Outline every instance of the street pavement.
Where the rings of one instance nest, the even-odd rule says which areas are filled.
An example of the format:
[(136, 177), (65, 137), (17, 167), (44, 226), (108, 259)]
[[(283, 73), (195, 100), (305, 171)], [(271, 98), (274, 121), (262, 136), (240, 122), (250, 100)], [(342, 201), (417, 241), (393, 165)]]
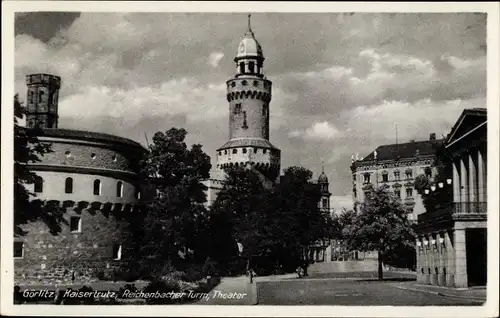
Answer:
[(305, 279), (285, 280), (274, 282), (263, 282), (257, 284), (259, 305), (322, 305), (367, 306), (438, 306), (481, 305), (483, 301), (467, 298), (454, 298), (439, 294), (431, 293), (421, 290), (405, 288), (408, 283), (395, 280), (380, 281), (371, 279), (346, 280), (338, 279), (312, 279)]

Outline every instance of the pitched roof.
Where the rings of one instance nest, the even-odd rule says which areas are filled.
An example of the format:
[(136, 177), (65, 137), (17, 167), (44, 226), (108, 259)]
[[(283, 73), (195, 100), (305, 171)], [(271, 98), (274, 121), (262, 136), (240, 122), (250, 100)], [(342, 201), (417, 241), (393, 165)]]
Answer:
[(362, 162), (371, 161), (375, 159), (374, 152), (377, 151), (377, 160), (381, 161), (386, 160), (410, 158), (417, 156), (425, 156), (434, 155), (437, 149), (443, 142), (443, 140), (426, 140), (424, 141), (419, 141), (400, 144), (396, 144), (384, 145), (377, 147), (375, 151), (371, 153), (367, 156), (361, 160)]
[(267, 140), (263, 139), (242, 138), (240, 139), (234, 139), (230, 140), (227, 142), (222, 146), (217, 149), (217, 151), (224, 149), (237, 147), (248, 146), (254, 147), (267, 148), (279, 150)]

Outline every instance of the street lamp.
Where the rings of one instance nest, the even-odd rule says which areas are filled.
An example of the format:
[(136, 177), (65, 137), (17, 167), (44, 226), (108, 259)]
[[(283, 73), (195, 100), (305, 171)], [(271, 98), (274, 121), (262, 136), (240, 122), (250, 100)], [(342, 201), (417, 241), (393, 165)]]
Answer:
[(425, 189), (424, 192), (425, 194), (429, 194), (429, 189)]
[(444, 184), (443, 182), (439, 182), (438, 184), (439, 188), (443, 188)]
[(432, 185), (431, 188), (432, 191), (435, 191), (436, 190), (436, 186), (434, 185)]
[(452, 179), (448, 178), (446, 181), (449, 186), (452, 182)]

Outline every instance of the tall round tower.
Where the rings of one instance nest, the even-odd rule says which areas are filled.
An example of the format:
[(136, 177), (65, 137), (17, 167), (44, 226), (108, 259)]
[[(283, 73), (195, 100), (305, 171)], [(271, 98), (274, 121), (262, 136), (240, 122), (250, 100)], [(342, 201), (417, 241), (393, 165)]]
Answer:
[(37, 128), (57, 128), (58, 124), (58, 96), (61, 83), (61, 78), (58, 76), (46, 74), (32, 74), (26, 76), (26, 82), (28, 87), (27, 96), (27, 103), (26, 126), (29, 128), (39, 127)]
[(269, 106), (271, 99), (272, 82), (265, 78), (263, 70), (263, 63), (265, 59), (260, 45), (256, 39), (250, 25), (250, 14), (248, 20), (248, 29), (238, 47), (238, 51), (234, 60), (236, 64), (236, 73), (234, 77), (227, 81), (227, 99), (229, 103), (229, 140), (217, 150), (218, 168), (225, 169), (233, 167), (252, 165), (269, 179), (274, 181), (278, 177), (280, 169), (280, 150), (269, 142)]

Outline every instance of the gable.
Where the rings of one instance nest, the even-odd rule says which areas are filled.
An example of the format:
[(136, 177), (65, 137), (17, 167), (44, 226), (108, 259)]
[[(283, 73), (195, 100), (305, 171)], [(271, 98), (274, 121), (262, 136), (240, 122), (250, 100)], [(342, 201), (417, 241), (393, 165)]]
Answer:
[(465, 109), (453, 127), (449, 135), (448, 135), (446, 143), (450, 144), (464, 136), (464, 135), (485, 122), (487, 121), (486, 109), (480, 108), (474, 109)]

